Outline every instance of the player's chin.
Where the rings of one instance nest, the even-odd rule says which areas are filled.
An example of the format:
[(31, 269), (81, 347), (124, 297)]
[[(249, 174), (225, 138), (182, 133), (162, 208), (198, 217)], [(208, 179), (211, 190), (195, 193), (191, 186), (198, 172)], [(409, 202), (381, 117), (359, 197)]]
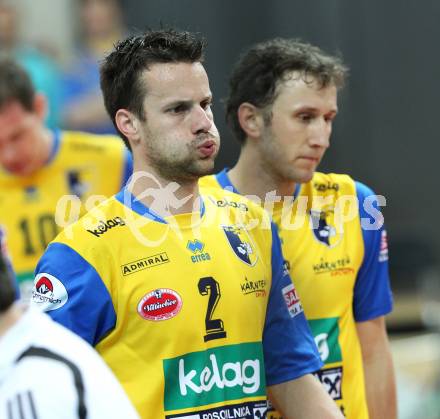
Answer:
[(200, 168), (200, 170), (205, 171), (209, 174), (213, 172), (214, 171), (215, 159), (217, 155), (217, 153), (214, 154), (208, 157), (204, 157), (204, 158), (198, 160), (197, 164)]
[(295, 170), (295, 171), (288, 174), (290, 175), (285, 177), (290, 181), (297, 183), (306, 183), (312, 180), (313, 176), (315, 172), (314, 170)]
[(208, 160), (204, 159), (203, 161), (199, 161), (191, 167), (190, 171), (195, 178), (199, 178), (205, 176), (210, 175), (214, 173), (214, 160)]

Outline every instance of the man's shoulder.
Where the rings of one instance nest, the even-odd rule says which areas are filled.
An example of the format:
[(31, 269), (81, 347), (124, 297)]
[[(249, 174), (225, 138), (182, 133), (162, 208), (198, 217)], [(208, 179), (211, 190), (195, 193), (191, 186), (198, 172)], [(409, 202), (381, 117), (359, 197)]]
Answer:
[(126, 212), (123, 205), (119, 202), (116, 196), (112, 196), (97, 205), (85, 214), (75, 222), (64, 228), (59, 235), (55, 238), (53, 242), (63, 243), (73, 248), (84, 247), (100, 247), (105, 241), (99, 239), (110, 235), (111, 230), (116, 230), (115, 227), (124, 227), (127, 225), (126, 220)]
[(346, 174), (329, 173), (315, 172), (311, 181), (303, 185), (303, 191), (310, 191), (310, 193), (319, 195), (332, 193), (337, 195), (350, 194), (356, 194), (356, 183), (352, 177)]
[[(56, 411), (63, 403), (67, 413), (73, 410), (78, 405), (76, 385), (86, 387), (86, 393), (98, 394), (98, 385), (101, 392), (108, 387), (113, 391), (114, 378), (107, 366), (93, 348), (78, 336), (52, 320), (49, 316), (36, 309), (28, 309), (21, 321), (19, 327), (26, 336), (21, 336), (21, 347), (8, 379), (8, 385), (6, 397), (11, 400), (18, 395), (32, 394), (40, 408), (49, 408), (48, 402), (52, 399), (53, 407)], [(62, 417), (55, 414), (49, 417)]]
[(29, 326), (37, 326), (40, 332), (34, 334), (34, 338), (29, 341), (29, 347), (42, 349), (36, 352), (32, 359), (40, 359), (48, 361), (55, 359), (50, 356), (52, 354), (61, 359), (61, 362), (65, 361), (73, 363), (81, 369), (92, 360), (93, 362), (97, 360), (100, 364), (99, 357), (93, 349), (83, 340), (72, 332), (55, 322), (46, 314), (34, 308), (30, 308), (25, 315), (28, 317), (27, 322)]
[(125, 150), (125, 146), (121, 138), (113, 135), (103, 135), (87, 133), (79, 131), (62, 131), (61, 133), (62, 143), (67, 151), (83, 154), (99, 154), (97, 155), (107, 154), (112, 152), (116, 152), (120, 153)]

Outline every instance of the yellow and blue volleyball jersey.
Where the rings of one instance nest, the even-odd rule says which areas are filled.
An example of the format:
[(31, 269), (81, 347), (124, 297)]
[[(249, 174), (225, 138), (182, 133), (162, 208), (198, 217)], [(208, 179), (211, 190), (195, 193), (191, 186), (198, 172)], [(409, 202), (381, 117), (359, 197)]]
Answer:
[(268, 216), (259, 207), (239, 196), (216, 188), (201, 195), (201, 211), (162, 218), (134, 198), (127, 189), (97, 207), (52, 242), (38, 264), (32, 304), (42, 307), (54, 319), (81, 336), (95, 347), (114, 372), (143, 418), (197, 418), (214, 417), (247, 418), (264, 417), (266, 410), (266, 386), (282, 383), (316, 371), (322, 366), (316, 346), (282, 257), (280, 241)]
[[(316, 375), (348, 419), (368, 419), (361, 350), (356, 328), (356, 322), (366, 321), (389, 313), (393, 307), (389, 281), (387, 244), (382, 215), (378, 208), (378, 201), (371, 189), (345, 175), (316, 173), (311, 181), (297, 186), (293, 199), (274, 203), (266, 202), (265, 206), (278, 227), (283, 253), (300, 297), (324, 366)], [(201, 186), (226, 188), (238, 193), (232, 184), (225, 169), (216, 175), (201, 179)], [(268, 419), (281, 417), (273, 411), (268, 413)]]
[[(132, 171), (131, 156), (121, 140), (113, 136), (98, 136), (79, 132), (53, 131), (54, 139), (50, 159), (44, 167), (29, 176), (14, 176), (0, 168), (0, 224), (4, 225), (13, 264), (22, 292), (23, 298), (29, 298), (33, 283), (35, 266), (49, 243), (66, 224), (84, 214), (87, 208), (97, 204), (93, 196), (100, 195), (102, 200), (115, 194), (125, 183)], [(54, 214), (59, 211), (57, 221)]]

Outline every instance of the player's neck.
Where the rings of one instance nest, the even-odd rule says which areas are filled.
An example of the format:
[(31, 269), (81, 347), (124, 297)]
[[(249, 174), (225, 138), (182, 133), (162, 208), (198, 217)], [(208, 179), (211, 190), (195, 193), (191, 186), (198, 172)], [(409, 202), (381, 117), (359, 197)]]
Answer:
[(231, 182), (238, 191), (243, 195), (254, 195), (259, 197), (263, 202), (268, 193), (276, 192), (273, 194), (281, 197), (288, 196), (292, 196), (295, 190), (296, 184), (291, 181), (281, 179), (273, 174), (265, 165), (257, 151), (249, 147), (241, 152), (238, 162), (228, 173)]
[(162, 177), (152, 167), (138, 166), (135, 161), (134, 168), (134, 172), (131, 183), (127, 186), (131, 193), (148, 208), (154, 208), (155, 213), (161, 217), (189, 213), (200, 210), (198, 183), (197, 179), (183, 182), (169, 180)]
[(7, 331), (17, 323), (23, 314), (23, 309), (18, 303), (14, 303), (9, 309), (7, 309), (5, 313), (0, 314), (0, 338), (5, 335)]

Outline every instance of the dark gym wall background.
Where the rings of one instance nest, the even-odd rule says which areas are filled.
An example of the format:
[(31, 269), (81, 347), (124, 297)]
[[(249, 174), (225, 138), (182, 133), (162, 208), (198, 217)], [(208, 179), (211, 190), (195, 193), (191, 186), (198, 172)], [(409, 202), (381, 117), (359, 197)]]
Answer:
[(339, 99), (340, 112), (335, 124), (331, 146), (319, 170), (347, 173), (371, 186), (376, 192), (386, 197), (387, 205), (384, 211), (392, 245), (391, 250), (395, 263), (421, 263), (432, 263), (440, 253), (440, 233), (436, 213), (440, 205), (437, 169), (440, 152), (440, 104), (438, 98), (440, 94), (440, 2), (433, 0), (406, 1), (392, 0), (351, 1), (347, 0), (274, 0), (270, 1), (246, 0), (151, 0), (143, 2), (132, 0), (123, 0), (128, 25), (131, 29), (158, 28), (161, 23), (199, 32), (208, 39), (206, 66), (215, 98), (214, 114), (222, 137), (222, 150), (217, 163), (218, 170), (225, 165), (233, 165), (238, 155), (238, 147), (224, 124), (224, 114), (220, 100), (227, 92), (227, 78), (232, 65), (241, 50), (252, 43), (276, 36), (301, 38), (334, 53), (339, 51), (350, 68), (350, 78)]

